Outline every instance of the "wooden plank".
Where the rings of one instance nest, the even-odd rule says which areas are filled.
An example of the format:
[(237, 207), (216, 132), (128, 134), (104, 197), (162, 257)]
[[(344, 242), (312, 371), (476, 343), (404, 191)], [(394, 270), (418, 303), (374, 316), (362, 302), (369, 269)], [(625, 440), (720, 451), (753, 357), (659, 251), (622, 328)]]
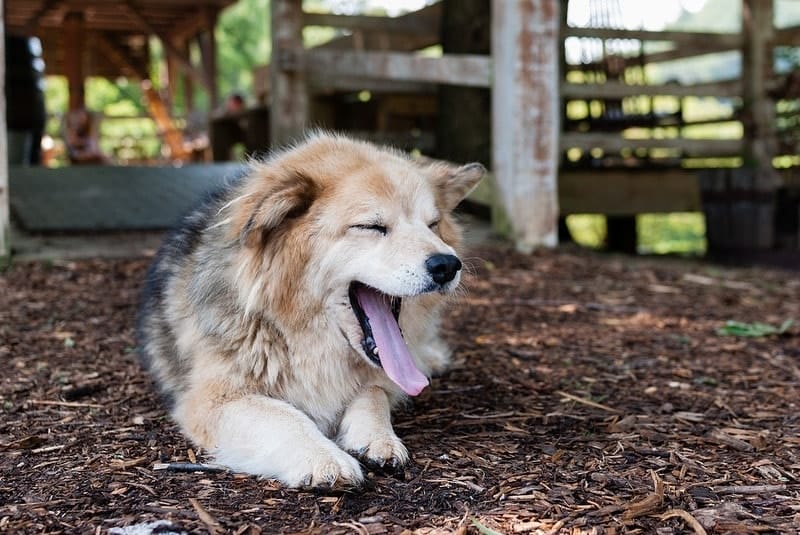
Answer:
[[(438, 44), (439, 40), (439, 32), (435, 31), (430, 34), (413, 34), (397, 35), (389, 34), (379, 35), (372, 32), (366, 32), (354, 31), (353, 33), (335, 38), (319, 46), (322, 49), (347, 50), (382, 50), (405, 51), (417, 50)], [(418, 11), (397, 17), (398, 20), (413, 20), (425, 27), (438, 28), (441, 20), (441, 3), (437, 2)]]
[(124, 75), (135, 80), (142, 80), (148, 77), (147, 72), (142, 69), (136, 62), (127, 55), (125, 51), (116, 46), (113, 41), (106, 33), (97, 32), (92, 35), (93, 43), (102, 53), (106, 57), (117, 66)]
[(360, 15), (342, 15), (327, 13), (313, 13), (305, 12), (303, 16), (303, 26), (315, 26), (332, 27), (378, 33), (391, 33), (432, 36), (438, 34), (438, 21), (429, 17), (419, 16), (392, 17)]
[(22, 33), (25, 35), (31, 35), (35, 34), (38, 27), (39, 19), (52, 9), (58, 6), (61, 2), (61, 0), (44, 0), (37, 10), (30, 14), (23, 26), (24, 30)]
[(339, 77), (355, 77), (384, 79), (398, 81), (411, 81), (460, 85), (478, 87), (488, 87), (490, 83), (491, 70), (489, 57), (479, 55), (447, 55), (437, 58), (425, 57), (408, 53), (384, 52), (360, 52), (313, 49), (308, 51), (306, 68), (312, 72), (334, 78)]
[[(0, 95), (0, 269), (4, 269), (10, 262), (11, 254), (10, 231), (10, 204), (8, 170), (7, 132), (5, 90)], [(3, 0), (0, 0), (0, 80), (5, 80), (5, 25)]]
[(627, 139), (613, 133), (566, 133), (561, 136), (561, 146), (563, 150), (575, 147), (587, 150), (598, 148), (608, 152), (618, 152), (627, 148), (634, 149), (641, 148), (650, 149), (661, 148), (681, 150), (686, 157), (735, 156), (741, 155), (743, 151), (743, 141), (736, 139), (698, 139), (680, 138), (658, 139)]
[(800, 26), (791, 26), (783, 28), (774, 31), (774, 46), (793, 46), (795, 47), (800, 46)]
[(563, 45), (559, 37), (559, 0), (520, 0), (516, 2), (492, 0), (492, 26), (493, 88), (492, 96), (493, 166), (498, 187), (498, 200), (508, 218), (516, 246), (524, 252), (539, 247), (551, 247), (557, 245), (557, 222), (559, 211), (557, 192), (557, 168), (559, 156), (559, 48)]
[(333, 77), (313, 71), (307, 73), (310, 91), (315, 95), (323, 95), (338, 92), (361, 91), (365, 90), (375, 93), (397, 93), (420, 94), (430, 94), (436, 91), (435, 85), (419, 82), (397, 81), (358, 77)]
[(588, 99), (615, 99), (627, 97), (644, 95), (653, 96), (673, 96), (682, 97), (689, 96), (729, 98), (734, 98), (742, 95), (742, 82), (737, 79), (726, 81), (691, 85), (687, 86), (675, 84), (639, 85), (626, 84), (619, 81), (610, 81), (600, 84), (592, 84), (562, 83), (561, 92), (565, 98)]
[(590, 28), (567, 27), (565, 31), (567, 37), (577, 37), (607, 39), (633, 39), (645, 41), (670, 41), (689, 46), (696, 46), (700, 51), (705, 47), (739, 48), (742, 43), (742, 36), (738, 33), (695, 32), (681, 31), (660, 31)]
[(699, 185), (696, 171), (680, 169), (652, 170), (592, 170), (562, 170), (559, 174), (559, 202), (562, 215), (585, 213), (600, 213), (610, 215), (631, 215), (643, 213), (693, 212), (702, 210)]
[(271, 0), (271, 29), (272, 41), (270, 127), (271, 133), (270, 139), (273, 146), (280, 146), (301, 138), (309, 116), (309, 96), (305, 73), (302, 67), (305, 55), (302, 37), (302, 0)]
[[(558, 176), (558, 201), (561, 215), (592, 213), (623, 216), (644, 213), (696, 212), (703, 210), (699, 181), (700, 170), (676, 169), (562, 169)], [(490, 175), (469, 197), (470, 201), (490, 207), (496, 200), (497, 194), (494, 177)]]

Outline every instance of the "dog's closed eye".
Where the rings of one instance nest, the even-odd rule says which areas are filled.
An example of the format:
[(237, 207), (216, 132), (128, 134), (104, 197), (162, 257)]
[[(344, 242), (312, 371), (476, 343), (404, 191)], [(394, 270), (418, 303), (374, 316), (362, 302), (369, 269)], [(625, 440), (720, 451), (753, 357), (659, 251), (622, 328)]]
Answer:
[(370, 232), (375, 232), (384, 235), (388, 235), (388, 227), (382, 224), (370, 223), (372, 224), (359, 224), (351, 225), (349, 229), (353, 229)]

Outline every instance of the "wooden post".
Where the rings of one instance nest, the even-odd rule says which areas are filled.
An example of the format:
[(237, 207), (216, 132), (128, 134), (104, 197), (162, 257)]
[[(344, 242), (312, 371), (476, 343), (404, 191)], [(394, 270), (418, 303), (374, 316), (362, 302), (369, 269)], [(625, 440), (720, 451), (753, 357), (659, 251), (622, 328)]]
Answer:
[(528, 252), (540, 246), (551, 247), (557, 245), (557, 228), (558, 208), (557, 185), (560, 110), (559, 105), (559, 0), (519, 0), (515, 2), (492, 0), (493, 114), (493, 166), (497, 182), (498, 197), (511, 225), (517, 249)]
[(85, 38), (85, 24), (83, 12), (71, 11), (66, 14), (63, 21), (64, 33), (64, 62), (69, 90), (69, 109), (73, 110), (85, 107), (83, 57)]
[[(194, 110), (194, 85), (193, 80), (187, 73), (182, 73), (183, 100), (185, 117), (186, 117), (187, 121), (190, 115)], [(180, 53), (189, 61), (191, 60), (190, 41), (186, 41), (180, 49)]]
[[(5, 268), (10, 262), (10, 213), (9, 176), (7, 146), (7, 136), (5, 91), (0, 96), (0, 269)], [(0, 80), (5, 80), (5, 28), (3, 0), (0, 0)]]
[(209, 8), (205, 8), (204, 15), (204, 27), (198, 39), (200, 47), (204, 74), (209, 96), (209, 109), (213, 110), (218, 106), (219, 102), (217, 79), (217, 49), (214, 31), (217, 17), (216, 13)]
[(280, 146), (300, 138), (308, 121), (309, 107), (309, 98), (304, 69), (304, 50), (302, 38), (303, 13), (302, 8), (302, 0), (271, 0), (271, 32), (272, 36), (270, 120), (271, 140), (273, 146)]
[(776, 136), (774, 103), (768, 93), (767, 82), (772, 78), (773, 70), (774, 9), (773, 0), (744, 0), (742, 28), (744, 33), (742, 62), (743, 98), (742, 120), (745, 134), (744, 166), (751, 168), (752, 204), (761, 206), (750, 222), (756, 235), (749, 245), (758, 248), (771, 248), (774, 244), (774, 203), (764, 202), (767, 197), (774, 197), (781, 181), (773, 165), (773, 159), (776, 154)]
[[(491, 92), (487, 86), (479, 88), (445, 84), (438, 84), (438, 110), (436, 152), (438, 158), (458, 162), (479, 161), (488, 167), (491, 163)], [(491, 53), (490, 18), (490, 0), (442, 0), (441, 42), (444, 54), (480, 54), (486, 56)]]

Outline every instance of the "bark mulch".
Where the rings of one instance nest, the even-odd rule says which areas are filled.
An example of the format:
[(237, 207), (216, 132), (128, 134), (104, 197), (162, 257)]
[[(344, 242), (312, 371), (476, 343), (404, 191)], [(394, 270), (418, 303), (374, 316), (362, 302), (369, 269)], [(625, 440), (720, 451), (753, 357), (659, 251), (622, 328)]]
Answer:
[(187, 442), (168, 419), (136, 361), (132, 319), (146, 260), (19, 263), (0, 276), (0, 357), (6, 370), (0, 377), (0, 531), (12, 533), (135, 533), (196, 533), (356, 533), (360, 534), (501, 533), (797, 533), (800, 525), (800, 332), (796, 324), (782, 335), (746, 338), (717, 334), (727, 320), (779, 324), (788, 319), (800, 320), (800, 280), (795, 273), (775, 270), (722, 268), (688, 261), (620, 258), (567, 249), (522, 256), (500, 246), (473, 251), (467, 290), (445, 320), (445, 332), (456, 353), (453, 369), (395, 415), (396, 430), (414, 456), (403, 475), (370, 474), (370, 485), (363, 491), (327, 494), (285, 489), (274, 483), (234, 473), (193, 470), (210, 459)]

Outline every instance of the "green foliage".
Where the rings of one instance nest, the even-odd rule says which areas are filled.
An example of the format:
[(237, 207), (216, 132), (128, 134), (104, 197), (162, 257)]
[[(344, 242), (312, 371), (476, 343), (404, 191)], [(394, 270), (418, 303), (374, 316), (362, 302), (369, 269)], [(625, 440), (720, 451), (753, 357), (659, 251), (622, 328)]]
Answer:
[(748, 323), (740, 322), (732, 320), (727, 321), (725, 325), (717, 330), (717, 334), (723, 336), (752, 337), (764, 337), (772, 335), (777, 335), (785, 333), (794, 324), (793, 320), (789, 319), (783, 322), (780, 326), (776, 327), (772, 325), (760, 322)]
[(502, 533), (488, 527), (483, 524), (475, 518), (471, 518), (472, 526), (476, 528), (482, 535), (503, 535)]
[(670, 213), (668, 214), (640, 214), (637, 218), (637, 228), (639, 251), (646, 254), (701, 254), (706, 250), (705, 227), (705, 219), (702, 213)]
[(270, 12), (268, 0), (240, 0), (222, 12), (218, 22), (215, 34), (217, 45), (218, 84), (221, 96), (227, 95), (233, 92), (249, 93), (252, 86), (252, 71), (254, 67), (268, 63), (271, 51), (270, 30)]
[[(639, 251), (646, 254), (701, 254), (706, 250), (705, 227), (705, 219), (702, 213), (672, 213), (670, 214), (640, 214), (637, 218), (637, 237)], [(604, 245), (607, 231), (605, 216), (594, 214), (576, 214), (567, 217), (567, 224), (574, 240), (580, 245), (593, 248), (600, 248)]]

